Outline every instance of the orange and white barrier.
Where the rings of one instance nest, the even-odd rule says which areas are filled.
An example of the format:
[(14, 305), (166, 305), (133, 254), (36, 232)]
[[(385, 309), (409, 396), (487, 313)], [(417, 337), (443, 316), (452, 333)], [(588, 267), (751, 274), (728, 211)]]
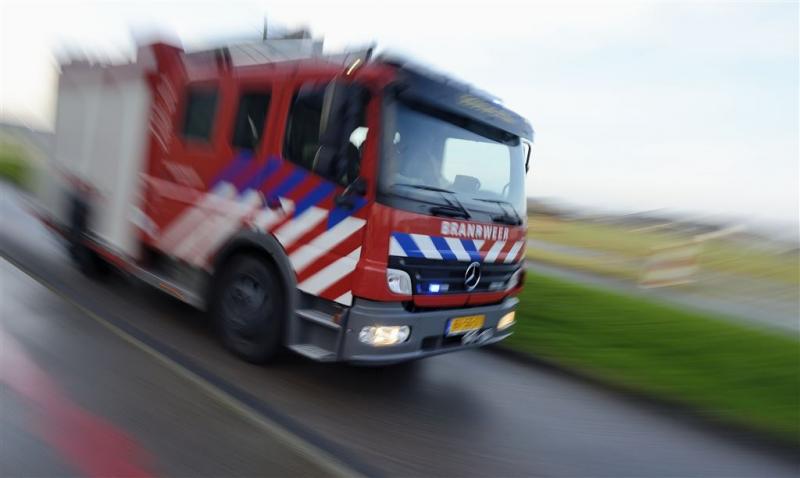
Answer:
[(698, 242), (692, 241), (685, 243), (671, 245), (655, 249), (645, 263), (639, 282), (640, 287), (650, 288), (671, 286), (693, 282), (698, 268), (698, 257), (702, 245)]

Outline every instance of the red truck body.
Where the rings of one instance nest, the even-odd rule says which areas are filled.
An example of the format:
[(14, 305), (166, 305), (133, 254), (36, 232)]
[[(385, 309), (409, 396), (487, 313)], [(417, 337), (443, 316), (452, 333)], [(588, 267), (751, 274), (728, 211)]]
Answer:
[[(260, 360), (272, 355), (277, 342), (316, 360), (389, 363), (496, 342), (511, 334), (516, 296), (522, 286), (526, 228), (523, 179), (527, 158), (519, 157), (533, 133), (528, 123), (476, 90), (397, 62), (354, 55), (339, 62), (321, 56), (237, 66), (226, 48), (192, 55), (164, 43), (140, 49), (138, 64), (104, 67), (100, 81), (113, 85), (130, 75), (143, 80), (149, 102), (144, 143), (135, 171), (126, 220), (135, 239), (117, 247), (113, 234), (99, 234), (101, 214), (91, 214), (105, 202), (113, 202), (114, 188), (103, 190), (77, 168), (56, 165), (62, 180), (60, 214), (44, 211), (42, 216), (71, 240), (73, 255), (86, 262), (84, 248), (185, 301), (207, 308), (216, 316), (242, 315), (262, 329), (262, 321), (279, 338), (242, 345), (243, 336), (225, 343), (247, 359)], [(463, 131), (434, 144), (454, 151), (470, 138), (512, 160), (508, 165), (483, 164), (481, 168), (504, 168), (503, 178), (487, 180), (506, 185), (485, 196), (478, 174), (466, 174), (454, 157), (459, 174), (446, 181), (448, 188), (431, 186), (424, 177), (402, 186), (409, 194), (385, 185), (391, 155), (399, 163), (400, 151), (425, 132), (412, 119), (424, 113), (423, 123), (442, 124), (443, 131)], [(333, 86), (358, 87), (358, 102), (349, 101), (357, 118), (326, 116), (339, 105)], [(334, 122), (355, 126), (340, 144), (331, 139)], [(244, 257), (264, 265), (271, 278), (261, 278), (257, 264), (250, 274)], [(398, 100), (410, 109), (387, 116)], [(62, 82), (75, 81), (76, 75), (66, 70)], [(224, 330), (227, 319), (218, 316)]]

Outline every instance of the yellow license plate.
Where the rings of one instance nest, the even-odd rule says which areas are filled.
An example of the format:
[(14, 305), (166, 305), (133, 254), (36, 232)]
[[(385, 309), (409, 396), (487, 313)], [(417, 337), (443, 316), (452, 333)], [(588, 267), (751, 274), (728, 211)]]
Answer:
[(447, 336), (463, 334), (470, 331), (482, 329), (485, 319), (485, 315), (474, 315), (472, 316), (464, 316), (450, 319), (447, 329)]

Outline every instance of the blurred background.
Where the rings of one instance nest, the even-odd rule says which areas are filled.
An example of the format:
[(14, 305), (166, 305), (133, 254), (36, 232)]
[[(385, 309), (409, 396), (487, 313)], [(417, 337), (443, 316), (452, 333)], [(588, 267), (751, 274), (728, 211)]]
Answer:
[[(132, 59), (137, 45), (161, 38), (194, 50), (306, 30), (330, 52), (376, 44), (381, 50), (398, 52), (501, 97), (504, 104), (530, 120), (536, 130), (532, 165), (528, 178), (528, 286), (523, 294), (518, 330), (506, 349), (616, 387), (686, 406), (666, 414), (699, 416), (734, 427), (748, 451), (774, 440), (795, 450), (800, 443), (800, 248), (799, 6), (797, 2), (481, 2), (459, 1), (354, 2), (262, 1), (190, 2), (167, 1), (51, 2), (3, 0), (0, 10), (0, 176), (4, 180), (3, 216), (5, 257), (21, 262), (26, 253), (15, 247), (34, 234), (17, 201), (52, 150), (59, 61), (77, 55), (104, 62)], [(213, 372), (237, 383), (296, 421), (349, 449), (332, 451), (369, 463), (366, 474), (460, 474), (472, 470), (519, 476), (532, 474), (583, 475), (761, 475), (797, 472), (797, 463), (776, 465), (762, 456), (721, 465), (742, 443), (709, 452), (705, 435), (662, 431), (674, 424), (618, 409), (614, 399), (603, 394), (597, 415), (557, 423), (540, 421), (567, 397), (593, 396), (594, 389), (557, 385), (560, 375), (521, 379), (532, 366), (491, 356), (480, 366), (470, 354), (471, 372), (466, 374), (454, 358), (437, 358), (411, 374), (338, 370), (336, 382), (314, 365), (287, 365), (302, 380), (276, 371), (286, 394), (274, 396), (256, 370), (230, 374), (234, 364), (216, 367)], [(463, 467), (433, 466), (409, 440), (406, 452), (384, 461), (365, 451), (376, 439), (367, 431), (376, 423), (344, 424), (286, 405), (321, 390), (347, 402), (365, 381), (373, 383), (367, 396), (387, 406), (378, 407), (394, 427), (411, 419), (408, 435), (453, 443)], [(512, 437), (537, 449), (516, 444), (481, 468), (462, 436), (464, 429), (443, 424), (427, 429), (425, 412), (431, 420), (460, 420), (463, 415), (444, 413), (456, 395), (467, 402), (465, 414), (504, 415), (497, 423), (514, 423)], [(667, 450), (629, 467), (616, 466), (617, 452), (643, 436)], [(159, 316), (190, 314), (137, 291), (135, 300), (153, 302)], [(402, 395), (390, 382), (396, 380), (412, 389), (408, 409), (392, 409)], [(536, 407), (508, 403), (530, 398), (510, 385), (517, 378), (533, 391)], [(531, 438), (536, 427), (558, 431), (562, 444)], [(627, 418), (641, 428), (621, 430), (600, 416)], [(608, 434), (612, 437), (602, 457), (586, 451)], [(483, 390), (492, 384), (504, 400), (490, 403)], [(99, 303), (103, 294), (92, 286), (80, 292)], [(496, 428), (477, 420), (476, 429), (498, 437)], [(201, 469), (182, 468), (185, 457), (166, 470), (189, 472)], [(564, 444), (578, 436), (585, 450)], [(500, 368), (508, 378), (487, 379)], [(65, 278), (47, 269), (39, 275)], [(486, 384), (463, 384), (478, 377)], [(3, 305), (5, 322), (12, 306)], [(435, 405), (422, 405), (427, 395)]]
[[(5, 2), (2, 11), (2, 115), (5, 130), (27, 126), (43, 150), (53, 126), (58, 59), (79, 53), (94, 59), (121, 60), (133, 56), (136, 44), (157, 38), (173, 39), (192, 49), (261, 38), (265, 28), (272, 37), (302, 28), (323, 39), (328, 52), (375, 43), (382, 49), (400, 52), (500, 96), (507, 105), (531, 120), (536, 131), (535, 170), (527, 179), (532, 213), (549, 214), (558, 209), (561, 218), (628, 221), (620, 217), (634, 213), (642, 223), (688, 222), (689, 227), (665, 227), (664, 231), (737, 227), (729, 238), (743, 249), (750, 238), (776, 252), (790, 252), (798, 242), (797, 10), (794, 2), (686, 3), (664, 2), (494, 4), (439, 2), (384, 3), (230, 2), (223, 8), (212, 2)], [(541, 255), (563, 264), (583, 261), (611, 263), (611, 267), (639, 269), (640, 263), (605, 253), (591, 261), (576, 249), (540, 250)], [(550, 242), (571, 244), (567, 234), (557, 238), (532, 221), (532, 232), (543, 248)]]

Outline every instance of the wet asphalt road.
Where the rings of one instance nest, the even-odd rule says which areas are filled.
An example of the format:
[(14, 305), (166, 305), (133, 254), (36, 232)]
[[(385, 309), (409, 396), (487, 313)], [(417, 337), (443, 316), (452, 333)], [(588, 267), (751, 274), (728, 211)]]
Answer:
[(198, 389), (196, 385), (86, 316), (79, 310), (3, 260), (0, 265), (3, 288), (3, 312), (0, 324), (0, 341), (3, 345), (0, 397), (3, 406), (0, 410), (0, 476), (66, 476), (80, 474), (95, 476), (258, 476), (320, 475), (328, 472), (279, 439)]
[[(314, 363), (292, 355), (261, 368), (238, 361), (218, 346), (202, 314), (158, 292), (116, 276), (102, 283), (88, 281), (70, 266), (58, 243), (21, 209), (16, 194), (3, 187), (0, 211), (4, 226), (0, 232), (0, 252), (78, 304), (146, 340), (209, 381), (302, 438), (338, 457), (355, 471), (373, 475), (481, 476), (797, 476), (798, 465), (768, 454), (742, 440), (733, 441), (679, 419), (565, 377), (479, 350), (441, 356), (404, 366), (376, 369)], [(86, 315), (23, 276), (15, 267), (5, 263), (0, 270), (3, 290), (2, 327), (40, 367), (57, 380), (82, 407), (109, 420), (150, 455), (156, 474), (263, 474), (320, 474), (319, 468), (278, 437), (256, 428), (229, 409), (217, 408), (205, 390), (191, 387), (136, 350), (112, 343), (100, 324), (81, 316)], [(58, 458), (49, 447), (26, 434), (9, 441), (25, 423), (7, 426), (3, 417), (3, 442), (13, 444), (15, 476), (48, 464), (47, 459), (25, 461), (50, 452), (51, 469), (58, 469)], [(25, 398), (0, 388), (4, 414), (25, 407)], [(107, 385), (85, 386), (90, 376)], [(6, 467), (8, 444), (0, 458)]]

